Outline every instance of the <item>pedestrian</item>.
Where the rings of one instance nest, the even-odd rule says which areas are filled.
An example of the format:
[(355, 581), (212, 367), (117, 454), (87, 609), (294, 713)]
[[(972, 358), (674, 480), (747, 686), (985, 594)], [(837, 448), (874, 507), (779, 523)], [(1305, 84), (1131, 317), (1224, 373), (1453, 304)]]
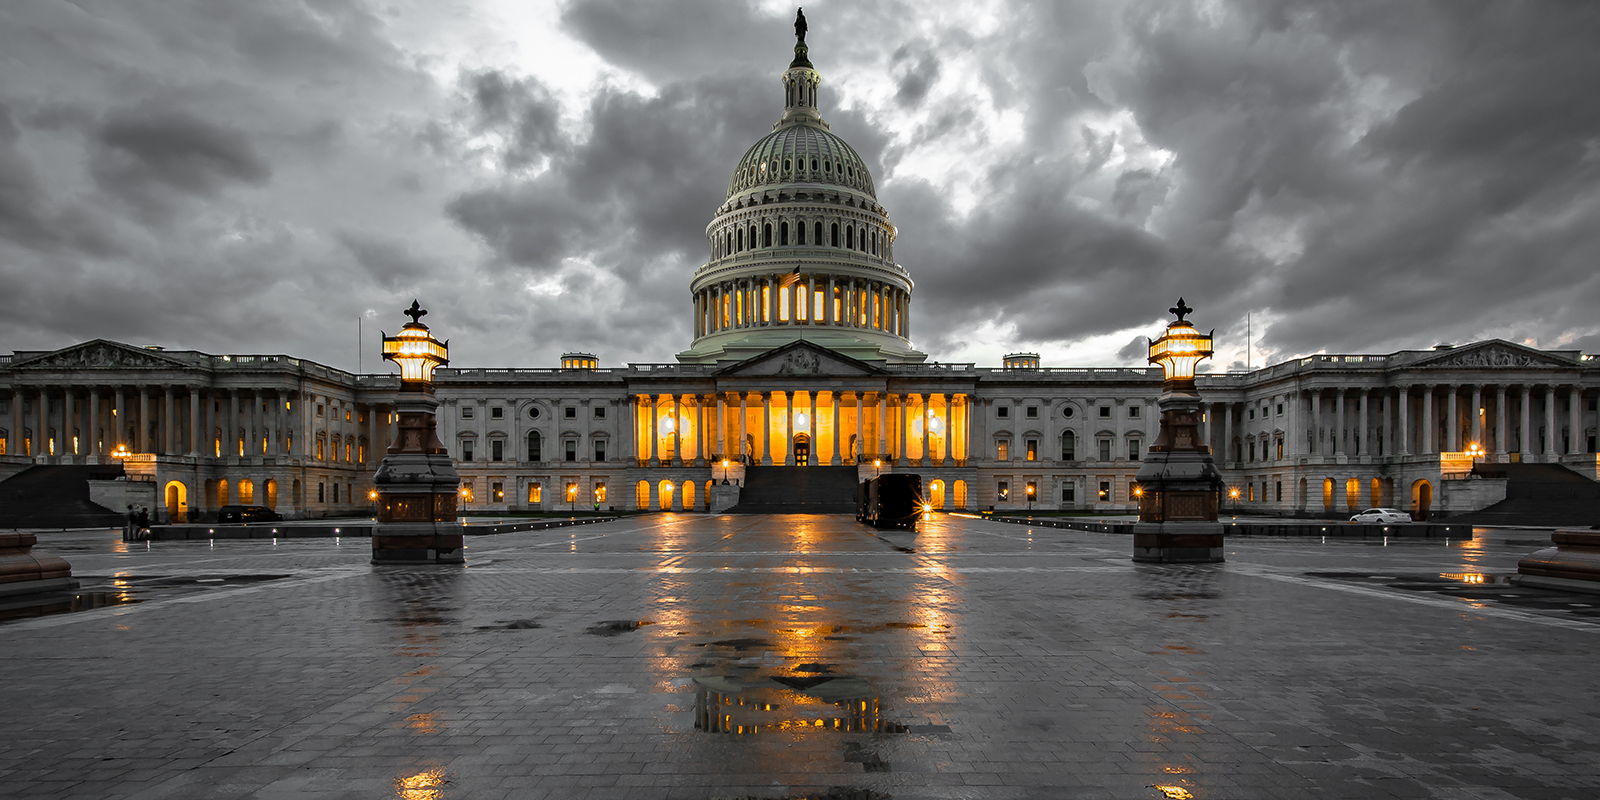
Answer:
[(141, 506), (136, 517), (136, 523), (138, 530), (136, 538), (141, 539), (147, 539), (149, 534), (150, 517), (147, 507)]
[(137, 514), (133, 505), (128, 503), (123, 526), (123, 542), (132, 541), (136, 530)]

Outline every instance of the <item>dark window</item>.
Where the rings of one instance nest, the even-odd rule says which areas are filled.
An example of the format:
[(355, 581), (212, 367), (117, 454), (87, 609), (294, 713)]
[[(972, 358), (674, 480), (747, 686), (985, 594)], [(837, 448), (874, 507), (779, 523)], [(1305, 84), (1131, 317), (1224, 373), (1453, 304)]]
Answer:
[(1061, 461), (1072, 461), (1076, 460), (1075, 445), (1076, 447), (1076, 438), (1075, 433), (1071, 431), (1066, 431), (1062, 437)]
[(806, 227), (804, 223), (801, 223), (796, 226), (796, 245), (804, 245), (806, 241)]
[(1068, 482), (1062, 485), (1062, 503), (1075, 503), (1075, 483)]
[(762, 247), (772, 247), (772, 227), (770, 223), (767, 223), (763, 225), (762, 234)]
[(1137, 439), (1133, 439), (1129, 441), (1129, 460), (1136, 461), (1140, 460), (1141, 452), (1141, 441)]
[(499, 439), (495, 439), (491, 441), (491, 461), (499, 462), (503, 460), (503, 440)]
[(503, 419), (503, 407), (491, 407), (491, 419)]
[(824, 241), (823, 232), (823, 226), (821, 222), (816, 222), (814, 225), (814, 234), (813, 241), (819, 245)]
[(1037, 419), (1039, 410), (1038, 406), (1028, 406), (1026, 409), (1026, 417), (1030, 419)]
[(1277, 502), (1282, 502), (1283, 498), (1283, 485), (1281, 480), (1276, 482), (1275, 494)]
[(606, 460), (606, 440), (595, 440), (594, 445), (594, 461), (598, 462), (602, 462)]
[(339, 503), (340, 487), (336, 482), (332, 484), (332, 500), (335, 504)]
[(1069, 419), (1075, 417), (1075, 410), (1072, 406), (1068, 406), (1063, 409), (1064, 417)]
[(846, 226), (845, 235), (845, 249), (855, 249), (854, 238), (854, 230), (853, 226)]
[(602, 406), (598, 406), (594, 408), (594, 418), (599, 419), (606, 419), (606, 409)]
[(576, 411), (576, 407), (564, 407), (564, 415), (566, 419), (577, 419)]
[(1142, 406), (1137, 405), (1129, 406), (1128, 413), (1129, 418), (1140, 418), (1142, 411)]
[(744, 249), (744, 232), (741, 228), (737, 233), (737, 251), (742, 252)]
[(1111, 461), (1111, 440), (1107, 438), (1102, 438), (1098, 440), (1099, 450), (1099, 461)]
[(1099, 418), (1111, 418), (1111, 406), (1099, 406)]
[(565, 461), (570, 462), (575, 462), (577, 453), (577, 441), (573, 439), (569, 439), (565, 441)]
[(474, 418), (474, 407), (469, 405), (463, 405), (461, 408), (461, 419), (470, 419)]
[(464, 461), (469, 462), (473, 460), (473, 444), (471, 440), (464, 440), (461, 445), (462, 459)]
[(789, 223), (785, 221), (780, 223), (780, 239), (779, 244), (786, 247), (789, 243)]
[(1009, 406), (998, 406), (996, 409), (997, 418), (1009, 418)]
[(831, 225), (831, 246), (835, 247), (839, 247), (840, 243), (840, 231), (839, 226), (836, 222)]
[(528, 434), (527, 441), (527, 461), (538, 461), (542, 460), (541, 449), (541, 434), (537, 431), (533, 431)]
[(318, 485), (317, 498), (317, 502), (321, 503), (326, 501), (325, 492), (325, 484), (319, 481)]
[(530, 419), (538, 419), (541, 414), (540, 408), (536, 406), (530, 407), (528, 412)]

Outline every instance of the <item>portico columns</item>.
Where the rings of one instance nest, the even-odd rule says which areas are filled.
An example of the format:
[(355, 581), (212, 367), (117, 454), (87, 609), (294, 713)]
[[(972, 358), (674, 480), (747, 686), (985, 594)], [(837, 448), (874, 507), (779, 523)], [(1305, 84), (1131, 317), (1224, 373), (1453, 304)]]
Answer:
[(51, 447), (49, 433), (50, 429), (48, 412), (49, 400), (46, 387), (38, 387), (36, 391), (37, 397), (35, 404), (36, 427), (32, 441), (33, 456), (49, 456)]
[[(831, 466), (838, 466), (842, 464), (842, 458), (840, 450), (841, 439), (840, 428), (842, 421), (841, 400), (841, 392), (835, 390), (830, 392), (830, 404), (832, 411), (832, 453), (830, 461)], [(831, 301), (825, 303), (825, 308), (831, 308)], [(830, 297), (832, 279), (830, 277)]]
[(719, 390), (715, 393), (716, 411), (716, 426), (715, 441), (716, 455), (721, 458), (727, 458), (729, 452), (726, 446), (725, 408), (726, 404), (724, 392)]
[(1343, 388), (1335, 389), (1334, 404), (1335, 421), (1330, 428), (1330, 446), (1329, 451), (1330, 455), (1339, 455), (1343, 453), (1343, 430), (1345, 422), (1344, 396), (1345, 392)]
[(949, 460), (953, 452), (952, 444), (953, 430), (951, 426), (952, 415), (950, 407), (954, 395), (948, 394), (941, 394), (943, 405), (943, 436), (940, 451), (940, 460), (947, 466), (953, 466)]
[(173, 411), (174, 391), (173, 387), (169, 385), (163, 388), (163, 412), (162, 416), (163, 432), (163, 454), (171, 454), (175, 452)]
[(809, 462), (810, 466), (819, 466), (820, 448), (817, 434), (820, 427), (817, 421), (817, 391), (808, 391), (808, 413), (806, 426), (810, 449)]
[(1369, 425), (1369, 408), (1371, 401), (1371, 392), (1367, 389), (1361, 389), (1358, 394), (1359, 412), (1359, 431), (1356, 437), (1358, 455), (1364, 458), (1370, 458), (1373, 454), (1371, 436)]
[(858, 462), (866, 453), (866, 446), (864, 438), (864, 423), (865, 393), (860, 391), (854, 392), (856, 404), (855, 429), (855, 437), (853, 445), (853, 455)]
[(230, 411), (226, 423), (223, 427), (223, 432), (227, 437), (225, 453), (230, 457), (239, 455), (241, 437), (238, 431), (239, 411), (239, 393), (237, 389), (228, 389)]
[(771, 391), (763, 391), (760, 393), (762, 400), (762, 445), (761, 449), (762, 455), (762, 465), (769, 466), (773, 463), (771, 456), (770, 441), (771, 417)]
[(657, 412), (656, 406), (659, 395), (653, 394), (644, 395), (646, 401), (647, 415), (647, 426), (649, 446), (649, 467), (660, 467), (657, 439), (658, 437), (656, 416)]
[(1459, 386), (1453, 384), (1447, 387), (1448, 406), (1447, 411), (1447, 433), (1442, 449), (1447, 452), (1459, 452), (1465, 449), (1460, 441), (1459, 406), (1460, 397)]
[(1556, 389), (1555, 384), (1547, 384), (1544, 391), (1545, 405), (1545, 424), (1544, 451), (1547, 461), (1553, 461), (1556, 454), (1556, 439), (1558, 432), (1556, 421), (1555, 401)]
[[(1312, 434), (1312, 452), (1320, 455), (1327, 452), (1322, 443), (1323, 435), (1323, 418), (1321, 408), (1321, 390), (1311, 390), (1313, 427)], [(1231, 456), (1231, 439), (1226, 444), (1230, 458)], [(1231, 418), (1231, 409), (1227, 417)], [(1231, 423), (1231, 419), (1226, 420)]]
[(149, 396), (148, 387), (141, 385), (136, 387), (139, 394), (139, 412), (138, 427), (136, 432), (139, 452), (144, 453), (151, 452), (151, 443), (149, 439)]
[(932, 464), (932, 457), (930, 451), (930, 400), (932, 395), (924, 393), (919, 395), (918, 414), (917, 418), (922, 429), (920, 460), (921, 465), (928, 466)]
[(785, 401), (785, 409), (784, 450), (783, 459), (786, 466), (795, 466), (794, 451), (795, 431), (794, 426), (794, 414), (795, 392), (783, 389), (782, 394)]
[(1472, 441), (1483, 447), (1483, 416), (1479, 412), (1482, 402), (1482, 386), (1474, 383), (1471, 388), (1469, 413), (1472, 421), (1471, 430)]
[(739, 393), (740, 407), (738, 430), (738, 443), (737, 452), (742, 460), (747, 461), (751, 454), (747, 452), (747, 421), (748, 417), (747, 410), (747, 392), (742, 389)]
[[(100, 421), (99, 386), (91, 386), (88, 391), (89, 407), (89, 416), (86, 435), (88, 439), (87, 446), (87, 452), (94, 460), (89, 463), (96, 463), (101, 454), (99, 432), (101, 425)], [(7, 451), (14, 453), (14, 449)]]
[(190, 403), (189, 416), (189, 441), (188, 454), (193, 457), (199, 455), (200, 405), (200, 389), (192, 386), (188, 390)]
[[(1222, 444), (1223, 456), (1222, 461), (1225, 465), (1233, 460), (1233, 450), (1231, 444), (1231, 418), (1232, 414), (1231, 403), (1224, 402), (1220, 404), (1221, 410), (1223, 439)], [(1314, 394), (1314, 403), (1317, 402)]]
[(1517, 451), (1525, 457), (1533, 452), (1530, 445), (1531, 437), (1531, 391), (1529, 385), (1523, 384), (1520, 388), (1519, 413), (1520, 419), (1520, 436)]
[(1436, 425), (1434, 421), (1434, 407), (1433, 398), (1434, 386), (1430, 384), (1424, 384), (1422, 388), (1421, 401), (1422, 401), (1423, 431), (1421, 452), (1425, 455), (1432, 455), (1436, 452), (1435, 447)]
[(1570, 390), (1569, 397), (1569, 441), (1568, 454), (1578, 454), (1583, 452), (1582, 421), (1580, 401), (1581, 388), (1575, 384)]
[[(889, 396), (887, 392), (877, 392), (878, 408), (878, 421), (877, 432), (875, 437), (877, 449), (874, 455), (886, 460), (890, 458), (888, 432), (888, 410)], [(854, 311), (851, 318), (854, 319)]]
[(1398, 420), (1398, 447), (1395, 452), (1402, 457), (1410, 455), (1411, 439), (1409, 420), (1410, 385), (1401, 385), (1399, 389), (1397, 406)]
[(116, 388), (115, 397), (115, 405), (113, 409), (113, 435), (110, 443), (111, 449), (115, 449), (117, 445), (125, 443), (124, 439), (127, 423), (128, 407), (126, 401), (125, 388), (120, 385)]
[(1506, 438), (1507, 434), (1506, 409), (1507, 396), (1505, 384), (1501, 384), (1496, 387), (1495, 405), (1496, 411), (1494, 449), (1497, 461), (1507, 461), (1506, 455), (1508, 451)]
[(681, 467), (683, 463), (682, 455), (681, 418), (680, 409), (682, 402), (682, 395), (667, 394), (670, 405), (672, 424), (671, 436), (672, 440), (672, 453), (671, 466)]

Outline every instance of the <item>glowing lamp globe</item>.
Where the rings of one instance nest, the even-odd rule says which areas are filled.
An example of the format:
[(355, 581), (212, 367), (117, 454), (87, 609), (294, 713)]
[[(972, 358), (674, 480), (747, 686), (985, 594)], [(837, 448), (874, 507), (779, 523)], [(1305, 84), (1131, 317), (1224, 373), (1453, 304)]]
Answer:
[(382, 358), (400, 365), (402, 384), (430, 384), (435, 368), (448, 364), (448, 343), (437, 340), (419, 320), (428, 312), (415, 301), (404, 313), (412, 317), (412, 321), (405, 324), (395, 337), (390, 337), (385, 333), (382, 338)]
[(1193, 382), (1196, 365), (1202, 360), (1213, 355), (1213, 337), (1211, 333), (1202, 334), (1183, 317), (1192, 311), (1181, 298), (1178, 305), (1169, 310), (1179, 318), (1169, 325), (1161, 337), (1149, 342), (1148, 362), (1162, 367), (1167, 381)]

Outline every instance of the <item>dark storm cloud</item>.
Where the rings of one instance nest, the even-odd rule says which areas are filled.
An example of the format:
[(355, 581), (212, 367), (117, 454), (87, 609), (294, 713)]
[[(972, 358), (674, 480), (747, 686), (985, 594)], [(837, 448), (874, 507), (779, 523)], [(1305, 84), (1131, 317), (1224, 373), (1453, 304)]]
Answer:
[(491, 70), (467, 76), (462, 79), (463, 88), (470, 96), (477, 114), (476, 127), (480, 130), (494, 130), (505, 135), (509, 143), (503, 159), (507, 168), (516, 169), (533, 164), (544, 156), (556, 153), (565, 146), (560, 127), (560, 107), (553, 95), (542, 83), (534, 79), (515, 80), (498, 71)]
[(182, 111), (156, 111), (147, 107), (114, 112), (94, 134), (94, 148), (90, 157), (90, 172), (103, 190), (128, 201), (145, 219), (164, 219), (172, 213), (176, 194), (210, 198), (232, 183), (263, 184), (270, 178), (271, 169), (243, 131), (197, 118)]
[(920, 43), (903, 45), (895, 51), (890, 60), (897, 74), (895, 101), (900, 105), (908, 108), (920, 105), (934, 82), (938, 79), (941, 68), (941, 63), (935, 53)]
[(793, 31), (784, 23), (788, 18), (761, 14), (752, 3), (741, 0), (689, 0), (667, 3), (644, 0), (581, 0), (565, 5), (560, 19), (565, 27), (610, 62), (666, 82), (708, 74), (731, 74), (730, 65), (772, 62), (774, 53), (780, 54), (793, 44)]

